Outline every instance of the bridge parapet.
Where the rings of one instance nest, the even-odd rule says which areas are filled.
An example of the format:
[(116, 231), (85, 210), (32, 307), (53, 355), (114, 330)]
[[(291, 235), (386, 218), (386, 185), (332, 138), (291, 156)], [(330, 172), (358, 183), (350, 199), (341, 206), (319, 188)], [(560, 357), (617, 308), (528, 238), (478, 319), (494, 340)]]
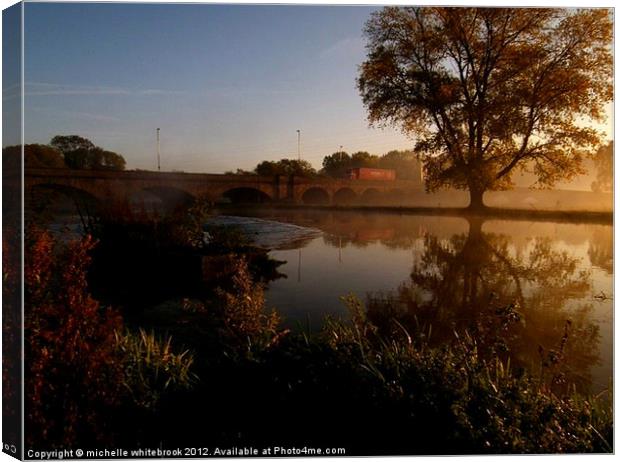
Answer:
[(234, 175), (186, 172), (162, 172), (134, 170), (122, 171), (100, 170), (82, 170), (63, 168), (31, 168), (25, 170), (25, 176), (33, 178), (42, 177), (96, 179), (113, 179), (163, 181), (168, 181), (172, 182), (177, 181), (189, 182), (204, 181), (231, 182), (251, 182), (270, 183), (274, 181), (274, 177), (270, 176), (246, 175)]

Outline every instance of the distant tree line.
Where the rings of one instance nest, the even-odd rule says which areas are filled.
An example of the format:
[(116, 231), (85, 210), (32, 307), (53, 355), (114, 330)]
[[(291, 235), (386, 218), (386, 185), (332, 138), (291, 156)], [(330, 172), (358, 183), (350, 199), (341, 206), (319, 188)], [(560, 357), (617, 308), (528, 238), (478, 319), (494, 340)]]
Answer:
[(241, 169), (225, 172), (227, 174), (273, 176), (278, 175), (287, 176), (291, 175), (304, 177), (327, 176), (334, 178), (346, 177), (348, 169), (365, 167), (369, 168), (394, 169), (398, 179), (413, 180), (420, 181), (420, 164), (412, 151), (403, 151), (393, 150), (381, 156), (362, 151), (357, 152), (350, 155), (346, 152), (340, 151), (324, 157), (321, 170), (317, 171), (308, 161), (291, 159), (282, 159), (278, 161), (262, 161), (251, 171)]
[(324, 157), (322, 165), (322, 171), (325, 175), (337, 178), (346, 176), (347, 170), (355, 168), (372, 168), (391, 169), (395, 170), (397, 179), (421, 181), (420, 172), (420, 165), (415, 154), (411, 151), (406, 150), (402, 151), (397, 150), (393, 150), (381, 156), (374, 155), (364, 151), (359, 151), (350, 155), (346, 152), (342, 151), (336, 152), (331, 155)]
[[(24, 160), (26, 168), (63, 168), (97, 170), (125, 170), (126, 162), (122, 155), (97, 146), (88, 139), (76, 135), (60, 136), (53, 137), (49, 145), (39, 144), (30, 144), (24, 145)], [(3, 156), (21, 156), (21, 146), (11, 146), (3, 149)]]
[(317, 172), (308, 161), (292, 159), (282, 159), (278, 161), (263, 161), (258, 164), (254, 170), (255, 173), (262, 176), (285, 175), (290, 175), (306, 177), (316, 176)]
[(237, 169), (236, 171), (228, 171), (224, 174), (247, 175), (276, 176), (277, 175), (290, 176), (290, 175), (306, 177), (310, 177), (319, 175), (319, 172), (316, 171), (309, 162), (303, 160), (287, 159), (282, 159), (278, 161), (262, 161), (252, 170)]

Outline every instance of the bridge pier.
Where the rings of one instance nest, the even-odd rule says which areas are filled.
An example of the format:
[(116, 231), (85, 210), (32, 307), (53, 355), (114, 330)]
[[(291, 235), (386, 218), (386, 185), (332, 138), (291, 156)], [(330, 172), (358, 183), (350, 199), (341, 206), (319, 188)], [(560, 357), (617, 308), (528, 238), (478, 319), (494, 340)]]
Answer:
[(277, 202), (287, 202), (291, 197), (290, 193), (289, 180), (288, 176), (281, 175), (277, 175), (275, 178), (274, 189), (273, 200)]

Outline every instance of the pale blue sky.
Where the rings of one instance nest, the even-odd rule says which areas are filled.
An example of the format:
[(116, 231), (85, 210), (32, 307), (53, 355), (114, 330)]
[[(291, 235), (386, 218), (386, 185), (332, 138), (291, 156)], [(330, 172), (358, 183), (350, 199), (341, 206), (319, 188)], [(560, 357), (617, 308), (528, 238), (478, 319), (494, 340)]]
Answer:
[(161, 127), (162, 170), (222, 172), (236, 167), (251, 169), (261, 160), (297, 156), (297, 129), (301, 130), (302, 157), (318, 168), (323, 157), (343, 146), (346, 151), (367, 150), (375, 154), (411, 147), (412, 142), (395, 130), (368, 129), (365, 112), (355, 84), (357, 68), (365, 56), (362, 28), (374, 8), (366, 6), (310, 6), (106, 4), (61, 4), (27, 3), (25, 11), (25, 79), (26, 83), (25, 142), (47, 143), (55, 134), (79, 134), (104, 147), (124, 154), (130, 168), (156, 168), (155, 128)]

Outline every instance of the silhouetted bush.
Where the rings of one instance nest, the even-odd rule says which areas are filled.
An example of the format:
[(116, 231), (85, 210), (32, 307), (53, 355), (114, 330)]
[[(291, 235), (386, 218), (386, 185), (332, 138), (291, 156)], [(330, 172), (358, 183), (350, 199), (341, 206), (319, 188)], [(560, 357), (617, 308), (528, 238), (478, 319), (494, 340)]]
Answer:
[(232, 285), (229, 291), (221, 288), (216, 289), (216, 299), (215, 303), (219, 308), (219, 315), (223, 324), (235, 343), (250, 352), (257, 349), (260, 351), (274, 345), (287, 332), (279, 330), (280, 317), (274, 310), (265, 314), (265, 301), (263, 287), (253, 280), (245, 259), (237, 259), (236, 267), (232, 277)]
[(173, 298), (186, 297), (206, 298), (218, 285), (230, 283), (235, 261), (241, 257), (245, 258), (253, 278), (265, 281), (279, 277), (277, 267), (283, 263), (270, 258), (266, 250), (255, 247), (240, 233), (233, 229), (211, 228), (207, 237), (203, 228), (209, 214), (207, 202), (198, 201), (188, 207), (179, 209), (170, 215), (161, 215), (131, 208), (125, 204), (114, 205), (93, 220), (89, 229), (100, 243), (93, 251), (93, 264), (88, 274), (94, 296), (104, 302), (125, 307), (124, 315), (128, 316)]

